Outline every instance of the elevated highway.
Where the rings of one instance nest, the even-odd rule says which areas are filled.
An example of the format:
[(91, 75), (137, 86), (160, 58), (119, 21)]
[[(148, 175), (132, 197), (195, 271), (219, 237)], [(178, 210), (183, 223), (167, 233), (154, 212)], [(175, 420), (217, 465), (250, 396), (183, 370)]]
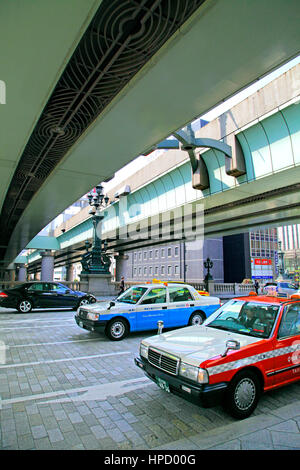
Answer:
[[(209, 187), (203, 190), (193, 189), (189, 157), (186, 152), (179, 150), (169, 150), (111, 190), (110, 196), (113, 200), (115, 193), (122, 193), (122, 186), (128, 185), (131, 191), (129, 195), (117, 198), (107, 209), (102, 229), (102, 235), (110, 248), (117, 252), (164, 241), (164, 237), (179, 239), (183, 238), (181, 217), (194, 218), (193, 229), (201, 231), (203, 226), (198, 226), (192, 210), (197, 206), (204, 218), (203, 234), (207, 237), (222, 236), (249, 231), (262, 226), (276, 226), (299, 222), (300, 215), (300, 65), (299, 64), (195, 133), (198, 138), (210, 138), (229, 143), (236, 139), (241, 149), (239, 165), (244, 164), (245, 172), (238, 176), (227, 175), (231, 167), (226, 167), (226, 154), (214, 149), (197, 149), (197, 159), (200, 154), (208, 174)], [(88, 206), (53, 232), (60, 246), (55, 255), (57, 265), (79, 260), (83, 252), (85, 240), (92, 238), (93, 230)], [(35, 252), (29, 257), (33, 266), (40, 262), (39, 252)], [(203, 223), (203, 219), (198, 219), (199, 224)], [(170, 224), (173, 231), (170, 237)]]

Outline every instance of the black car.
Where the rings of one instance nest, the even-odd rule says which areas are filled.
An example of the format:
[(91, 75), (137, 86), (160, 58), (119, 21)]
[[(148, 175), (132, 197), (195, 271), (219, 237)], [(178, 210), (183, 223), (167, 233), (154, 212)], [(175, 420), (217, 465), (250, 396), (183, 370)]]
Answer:
[(58, 282), (26, 282), (9, 289), (0, 290), (0, 307), (15, 308), (21, 313), (28, 313), (34, 308), (55, 308), (68, 307), (75, 310), (82, 305), (97, 302), (96, 298), (92, 294), (72, 290), (66, 286)]

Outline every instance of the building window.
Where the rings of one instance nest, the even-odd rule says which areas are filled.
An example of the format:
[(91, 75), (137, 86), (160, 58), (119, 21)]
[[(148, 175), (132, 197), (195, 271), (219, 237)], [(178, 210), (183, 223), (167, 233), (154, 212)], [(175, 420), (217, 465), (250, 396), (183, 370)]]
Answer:
[(161, 269), (161, 274), (164, 275), (165, 273), (165, 268), (162, 264)]
[(137, 253), (135, 251), (134, 255), (134, 259), (136, 262), (137, 258)]
[(149, 259), (152, 259), (152, 250), (150, 250), (149, 253)]
[(153, 269), (151, 265), (149, 268), (149, 275), (152, 276)]
[(136, 277), (137, 273), (137, 268), (135, 267), (133, 272), (133, 276)]
[(168, 275), (171, 275), (172, 273), (172, 266), (168, 266)]
[(168, 257), (171, 257), (172, 253), (172, 250), (169, 246), (168, 251)]
[(142, 256), (142, 252), (139, 252), (139, 259), (141, 262)]
[(179, 275), (179, 266), (177, 265), (175, 265), (174, 272), (175, 270), (175, 275)]
[(158, 275), (159, 270), (157, 266), (155, 268), (155, 275)]
[(157, 248), (155, 251), (155, 258), (158, 259), (159, 255), (159, 251)]
[(179, 254), (179, 247), (176, 246), (174, 250), (175, 257), (176, 256), (180, 255)]
[(142, 273), (142, 268), (140, 267), (139, 266), (138, 273), (140, 277)]
[(147, 258), (147, 252), (145, 250), (144, 255), (144, 260), (148, 259)]
[(161, 249), (161, 257), (164, 258), (165, 256), (165, 250), (163, 249)]
[(147, 274), (147, 267), (144, 267), (144, 276), (148, 275)]

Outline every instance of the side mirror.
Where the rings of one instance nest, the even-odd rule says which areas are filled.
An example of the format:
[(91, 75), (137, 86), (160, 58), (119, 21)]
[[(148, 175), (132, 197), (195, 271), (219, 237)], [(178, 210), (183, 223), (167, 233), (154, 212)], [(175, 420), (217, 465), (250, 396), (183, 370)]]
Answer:
[(109, 305), (108, 310), (112, 308), (110, 307), (113, 307), (115, 304), (115, 302), (111, 301)]
[(229, 350), (239, 350), (240, 348), (240, 343), (238, 341), (234, 340), (228, 340), (226, 343), (226, 349), (224, 353), (223, 352), (222, 357), (225, 357), (227, 354)]

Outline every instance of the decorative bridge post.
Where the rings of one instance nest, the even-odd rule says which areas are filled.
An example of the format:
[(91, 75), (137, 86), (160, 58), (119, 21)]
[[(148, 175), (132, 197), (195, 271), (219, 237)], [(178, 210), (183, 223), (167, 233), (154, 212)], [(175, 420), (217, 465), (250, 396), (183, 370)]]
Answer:
[(110, 264), (111, 264), (109, 257), (102, 249), (101, 231), (101, 227), (104, 216), (103, 211), (109, 202), (109, 198), (103, 194), (103, 187), (99, 184), (96, 188), (96, 193), (90, 193), (88, 196), (89, 204), (92, 209), (88, 212), (92, 215), (93, 231), (93, 241), (91, 251), (89, 251), (89, 241), (86, 242), (86, 253), (84, 253), (81, 260), (82, 270), (80, 277), (81, 289), (97, 295), (105, 295), (107, 296), (114, 295), (114, 288), (111, 282)]

